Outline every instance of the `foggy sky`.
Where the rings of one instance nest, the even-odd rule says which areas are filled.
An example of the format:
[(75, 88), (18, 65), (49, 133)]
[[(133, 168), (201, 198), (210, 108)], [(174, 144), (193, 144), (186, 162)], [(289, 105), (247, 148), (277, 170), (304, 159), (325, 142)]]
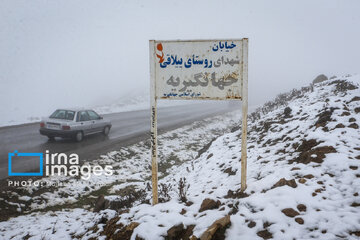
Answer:
[(44, 109), (51, 112), (55, 108), (63, 106), (90, 106), (108, 103), (125, 95), (132, 96), (144, 94), (149, 88), (149, 54), (148, 39), (180, 39), (249, 38), (249, 105), (256, 105), (272, 98), (278, 93), (308, 84), (319, 74), (324, 72), (327, 76), (359, 73), (360, 41), (360, 1), (213, 1), (73, 1), (25, 1), (1, 0), (0, 8), (0, 110), (21, 111), (28, 109)]

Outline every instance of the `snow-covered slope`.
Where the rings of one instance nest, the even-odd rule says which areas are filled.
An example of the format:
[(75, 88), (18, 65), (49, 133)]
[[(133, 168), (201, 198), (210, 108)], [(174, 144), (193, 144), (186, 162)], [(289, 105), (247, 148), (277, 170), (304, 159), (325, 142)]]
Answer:
[[(236, 129), (219, 137), (205, 146), (193, 161), (187, 151), (192, 151), (193, 142), (186, 142), (194, 134), (202, 138), (201, 142), (208, 138), (202, 134), (195, 134), (191, 127), (167, 135), (174, 135), (185, 142), (166, 141), (160, 147), (160, 154), (171, 154), (170, 149), (179, 159), (174, 158), (175, 166), (168, 168), (159, 181), (161, 203), (151, 207), (148, 203), (136, 204), (130, 208), (118, 207), (116, 211), (104, 210), (97, 214), (88, 211), (75, 209), (67, 218), (67, 222), (56, 223), (65, 219), (64, 211), (56, 211), (51, 214), (35, 213), (0, 223), (0, 236), (5, 237), (15, 236), (24, 237), (23, 227), (32, 238), (44, 236), (44, 240), (56, 236), (84, 239), (96, 238), (101, 239), (225, 239), (358, 239), (360, 234), (360, 89), (360, 76), (333, 79), (283, 95), (258, 110), (263, 114), (251, 114), (248, 126), (248, 149), (247, 188), (245, 192), (240, 191), (241, 170), (240, 166), (241, 146), (241, 129)], [(129, 156), (129, 161), (123, 159), (118, 164), (124, 165), (119, 171), (120, 176), (127, 174), (148, 182), (148, 175), (144, 174), (147, 159), (146, 144), (117, 152), (118, 155)], [(76, 230), (71, 227), (74, 218), (78, 218), (87, 225)], [(110, 190), (114, 193), (130, 184), (137, 184), (132, 181), (112, 186)], [(126, 167), (129, 162), (142, 173), (131, 173)], [(43, 232), (36, 230), (35, 226), (27, 223), (41, 221)], [(147, 194), (145, 201), (151, 199), (150, 190), (143, 187)], [(104, 196), (109, 200), (116, 200), (116, 196)], [(191, 147), (182, 148), (180, 144), (187, 144)], [(113, 153), (105, 161), (111, 161)], [(206, 134), (206, 128), (199, 129)], [(89, 228), (92, 219), (94, 226)], [(142, 181), (137, 187), (144, 186)], [(136, 148), (142, 150), (138, 154)]]
[[(222, 136), (212, 143), (209, 149), (193, 162), (179, 167), (160, 182), (173, 184), (175, 190), (178, 180), (184, 176), (190, 185), (187, 192), (187, 203), (179, 203), (175, 192), (171, 201), (152, 207), (141, 205), (132, 208), (129, 213), (122, 214), (118, 222), (126, 225), (132, 222), (141, 223), (135, 228), (132, 239), (138, 236), (147, 239), (160, 239), (168, 234), (169, 228), (181, 224), (188, 230), (187, 226), (194, 225), (193, 234), (199, 238), (215, 220), (230, 214), (231, 225), (225, 232), (226, 239), (265, 239), (269, 238), (280, 239), (358, 239), (360, 228), (360, 171), (360, 131), (358, 127), (360, 123), (360, 104), (359, 75), (346, 81), (335, 79), (314, 85), (314, 91), (302, 93), (287, 105), (292, 109), (291, 116), (284, 118), (284, 106), (249, 124), (248, 149), (248, 181), (245, 193), (240, 193), (240, 130)], [(216, 203), (213, 210), (199, 211), (205, 198), (220, 201), (219, 207)], [(352, 81), (358, 82), (356, 86), (352, 85)]]

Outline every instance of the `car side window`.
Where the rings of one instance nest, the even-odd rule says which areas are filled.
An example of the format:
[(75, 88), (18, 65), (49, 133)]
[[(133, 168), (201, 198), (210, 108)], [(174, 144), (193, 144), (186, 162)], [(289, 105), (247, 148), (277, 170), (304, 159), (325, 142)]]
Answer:
[(51, 118), (58, 119), (73, 120), (74, 118), (75, 113), (74, 111), (64, 110), (57, 110), (49, 117)]
[(89, 121), (90, 119), (88, 113), (86, 111), (82, 111), (77, 115), (79, 115), (78, 120), (81, 121)]
[(90, 118), (90, 120), (99, 120), (100, 118), (100, 116), (96, 113), (93, 111), (90, 110), (88, 111), (87, 112)]
[(67, 111), (66, 118), (68, 120), (73, 120), (74, 119), (74, 115), (75, 113), (71, 111)]
[(63, 110), (61, 111), (59, 111), (58, 115), (57, 113), (57, 118), (62, 119), (66, 118), (65, 117), (65, 111)]

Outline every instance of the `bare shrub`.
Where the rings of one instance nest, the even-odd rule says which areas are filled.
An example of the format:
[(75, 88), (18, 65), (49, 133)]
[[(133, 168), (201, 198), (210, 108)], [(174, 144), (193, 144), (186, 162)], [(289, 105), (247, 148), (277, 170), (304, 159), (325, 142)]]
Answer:
[(190, 186), (191, 185), (186, 183), (186, 178), (184, 177), (185, 178), (180, 178), (180, 179), (178, 183), (178, 195), (181, 202), (187, 202), (187, 192)]
[(292, 116), (291, 115), (292, 109), (290, 107), (286, 107), (284, 110), (284, 118), (288, 118)]
[(169, 184), (161, 183), (159, 185), (159, 202), (167, 202), (171, 200), (171, 197), (169, 193), (172, 191), (172, 186), (169, 182)]
[(119, 210), (132, 207), (133, 206), (135, 202), (137, 202), (141, 204), (144, 203), (148, 203), (147, 199), (146, 201), (147, 194), (145, 190), (142, 189), (137, 191), (135, 190), (129, 191), (126, 195), (115, 200), (110, 202), (109, 204), (109, 208), (115, 210)]

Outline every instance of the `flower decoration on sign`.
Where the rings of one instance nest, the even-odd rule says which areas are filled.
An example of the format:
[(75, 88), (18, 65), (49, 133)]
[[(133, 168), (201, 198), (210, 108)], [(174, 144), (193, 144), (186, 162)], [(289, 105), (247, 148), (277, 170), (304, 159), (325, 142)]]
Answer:
[(159, 58), (159, 63), (163, 63), (164, 59), (163, 47), (161, 43), (157, 44), (157, 50), (162, 53), (160, 54), (162, 55), (156, 54), (157, 58)]

